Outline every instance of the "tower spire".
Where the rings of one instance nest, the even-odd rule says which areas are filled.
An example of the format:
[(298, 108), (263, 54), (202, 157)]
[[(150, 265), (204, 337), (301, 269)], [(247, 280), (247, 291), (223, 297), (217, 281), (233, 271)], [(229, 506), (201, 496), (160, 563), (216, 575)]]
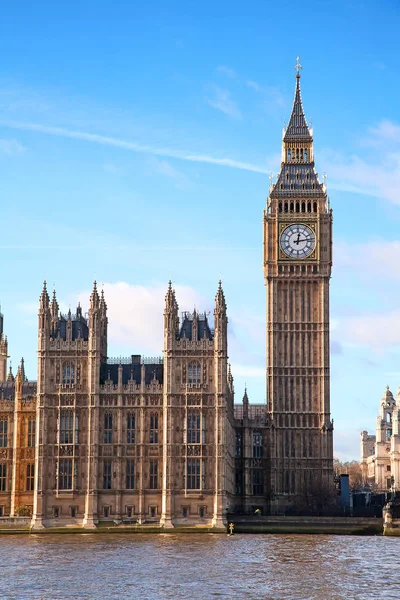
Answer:
[(302, 67), (297, 56), (297, 63), (295, 67), (296, 73), (296, 82), (295, 93), (291, 116), (283, 138), (284, 142), (295, 141), (303, 141), (301, 140), (310, 141), (312, 138), (311, 133), (306, 120), (302, 104), (300, 81), (301, 76), (300, 72)]

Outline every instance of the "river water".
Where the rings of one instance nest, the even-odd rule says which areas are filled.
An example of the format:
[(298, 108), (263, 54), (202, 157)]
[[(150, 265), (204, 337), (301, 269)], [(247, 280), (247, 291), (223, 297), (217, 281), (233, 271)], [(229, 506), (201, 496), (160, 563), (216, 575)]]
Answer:
[(329, 600), (400, 599), (400, 576), (399, 572), (400, 538), (306, 535), (236, 535), (232, 536), (205, 534), (181, 535), (84, 534), (80, 535), (58, 535), (0, 536), (0, 600), (59, 600), (64, 599), (97, 600), (232, 599), (308, 599)]

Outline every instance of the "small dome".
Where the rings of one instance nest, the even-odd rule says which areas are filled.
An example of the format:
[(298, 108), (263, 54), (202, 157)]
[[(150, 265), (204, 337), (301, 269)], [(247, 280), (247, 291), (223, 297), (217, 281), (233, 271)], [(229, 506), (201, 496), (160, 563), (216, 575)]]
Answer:
[(395, 401), (392, 393), (390, 390), (388, 385), (387, 384), (386, 389), (382, 397), (381, 402), (382, 405), (387, 405), (391, 406), (395, 405)]

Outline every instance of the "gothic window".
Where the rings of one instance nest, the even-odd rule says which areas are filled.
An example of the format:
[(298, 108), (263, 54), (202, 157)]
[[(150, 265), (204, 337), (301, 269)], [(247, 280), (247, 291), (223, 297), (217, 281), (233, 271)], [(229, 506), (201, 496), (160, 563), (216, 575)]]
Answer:
[(196, 490), (200, 489), (200, 479), (201, 475), (200, 464), (200, 459), (187, 459), (187, 489), (192, 490)]
[(252, 481), (253, 495), (262, 495), (263, 493), (263, 474), (262, 470), (253, 470), (252, 473)]
[(307, 162), (308, 160), (308, 150), (306, 149), (304, 149), (304, 162)]
[(296, 152), (296, 159), (298, 162), (299, 158), (299, 150), (297, 147)]
[(291, 150), (290, 147), (287, 151), (287, 159), (289, 163), (291, 160)]
[(112, 414), (110, 413), (105, 413), (104, 418), (104, 444), (112, 444), (113, 424)]
[(34, 463), (29, 463), (31, 464), (27, 464), (26, 471), (26, 490), (29, 491), (33, 491), (34, 489)]
[(301, 148), (300, 151), (300, 160), (303, 161), (303, 148)]
[(189, 385), (197, 385), (201, 383), (201, 367), (199, 362), (196, 361), (194, 362), (189, 363), (188, 370), (188, 381)]
[(34, 447), (35, 445), (36, 426), (36, 422), (35, 418), (29, 418), (28, 421), (28, 436), (27, 443), (28, 447)]
[(286, 201), (284, 204), (284, 212), (287, 213), (288, 211), (288, 204)]
[(159, 420), (158, 413), (151, 413), (150, 418), (150, 440), (149, 440), (151, 444), (158, 444), (159, 424)]
[(149, 479), (149, 488), (152, 489), (158, 489), (158, 461), (156, 460), (150, 460)]
[(390, 413), (386, 413), (386, 421), (387, 423), (391, 423), (391, 421), (392, 415)]
[(69, 362), (63, 365), (63, 374), (62, 383), (65, 384), (74, 384), (75, 382), (75, 368), (73, 364)]
[(127, 415), (127, 443), (130, 444), (134, 444), (135, 442), (135, 415), (131, 413)]
[(236, 458), (241, 458), (242, 456), (242, 432), (240, 431), (236, 431), (236, 441), (235, 454)]
[(59, 460), (58, 475), (58, 489), (63, 490), (73, 490), (73, 458), (64, 458)]
[(392, 429), (387, 429), (386, 434), (387, 439), (390, 440), (392, 433)]
[(301, 212), (304, 213), (305, 211), (305, 202), (302, 202), (301, 208)]
[(311, 204), (310, 201), (307, 205), (307, 212), (311, 212)]
[(294, 211), (294, 204), (292, 201), (290, 204), (290, 212), (293, 213)]
[(103, 461), (103, 488), (104, 490), (108, 490), (112, 489), (112, 461), (109, 459), (107, 459)]
[(243, 474), (242, 470), (236, 470), (235, 473), (235, 495), (239, 495), (238, 496), (242, 495), (243, 491)]
[(8, 445), (8, 418), (1, 418), (0, 421), (0, 447), (6, 448)]
[(253, 435), (253, 458), (262, 458), (263, 454), (263, 440), (262, 433), (260, 432), (254, 432)]
[(188, 413), (187, 418), (187, 444), (200, 444), (201, 420), (201, 416), (200, 412), (196, 411), (197, 412), (192, 412)]
[(314, 212), (317, 212), (317, 202), (314, 202), (313, 209)]
[(299, 202), (296, 202), (296, 213), (300, 212), (300, 206)]
[(0, 492), (5, 492), (7, 489), (7, 465), (3, 463), (0, 463)]
[(73, 435), (74, 431), (74, 427), (73, 410), (61, 410), (60, 417), (59, 442), (61, 444), (74, 444)]
[(135, 487), (134, 477), (135, 473), (134, 466), (134, 460), (127, 460), (126, 463), (126, 489), (134, 489)]
[(282, 211), (282, 202), (279, 202), (279, 213), (283, 212)]

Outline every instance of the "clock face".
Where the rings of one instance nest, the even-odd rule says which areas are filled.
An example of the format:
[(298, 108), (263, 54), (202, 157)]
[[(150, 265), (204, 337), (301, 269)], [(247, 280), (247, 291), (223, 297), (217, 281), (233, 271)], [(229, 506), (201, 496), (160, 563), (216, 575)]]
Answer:
[(304, 224), (298, 223), (287, 226), (283, 231), (280, 238), (280, 246), (283, 252), (290, 258), (301, 259), (307, 257), (313, 252), (316, 243), (314, 231), (311, 228)]

